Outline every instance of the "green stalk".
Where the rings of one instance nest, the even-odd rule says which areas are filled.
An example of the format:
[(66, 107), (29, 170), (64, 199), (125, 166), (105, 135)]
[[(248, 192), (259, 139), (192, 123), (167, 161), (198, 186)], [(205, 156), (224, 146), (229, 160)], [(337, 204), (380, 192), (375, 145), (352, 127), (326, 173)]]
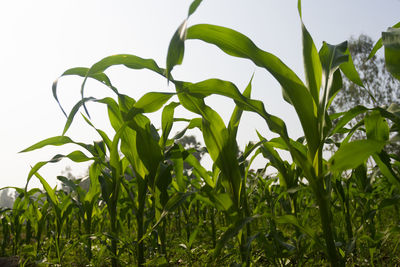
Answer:
[(178, 233), (178, 236), (181, 237), (181, 224), (180, 222), (181, 218), (181, 214), (180, 207), (178, 207), (177, 212), (176, 221)]
[(2, 219), (2, 226), (3, 238), (1, 252), (1, 256), (5, 256), (5, 251), (6, 247), (10, 240), (10, 231), (7, 218), (5, 215)]
[(345, 202), (345, 209), (346, 207), (345, 214), (346, 228), (349, 241), (353, 239), (353, 235), (351, 219), (350, 212), (349, 194), (349, 183), (347, 183), (347, 192)]
[[(327, 254), (329, 260), (332, 266), (341, 266), (341, 262), (338, 253), (336, 249), (332, 227), (332, 216), (330, 208), (330, 198), (328, 192), (326, 192), (324, 185), (323, 160), (322, 153), (323, 146), (319, 145), (318, 151), (316, 167), (314, 166), (317, 179), (313, 187), (316, 197), (317, 204), (319, 209), (323, 233), (326, 244)], [(323, 142), (320, 143), (323, 144)]]
[(140, 241), (142, 239), (144, 232), (143, 218), (143, 214), (140, 214), (140, 212), (137, 216), (137, 220), (138, 230), (137, 228), (138, 234), (138, 239), (140, 242), (137, 243), (138, 261), (138, 265), (139, 267), (144, 266), (144, 250), (143, 241)]
[(56, 224), (57, 234), (55, 243), (56, 247), (56, 253), (57, 259), (59, 264), (61, 264), (61, 260), (60, 243), (60, 239), (62, 227), (61, 226), (61, 221), (60, 223), (59, 218), (61, 219), (58, 213), (55, 215), (58, 217), (56, 221)]
[[(245, 256), (244, 261), (243, 260), (241, 261), (247, 263), (246, 264), (245, 266), (250, 266), (251, 252), (251, 247), (249, 244), (249, 248), (248, 250), (246, 246), (248, 241), (251, 235), (251, 230), (250, 223), (247, 223), (246, 226), (246, 235), (242, 235), (245, 237), (242, 244), (243, 248), (244, 256)], [(246, 190), (245, 186), (243, 186), (242, 194), (244, 203), (243, 202), (244, 213), (246, 217), (250, 217), (251, 216), (250, 214), (247, 197)], [(246, 185), (246, 180), (242, 183), (245, 185)]]
[(211, 222), (212, 232), (212, 236), (213, 248), (217, 247), (216, 246), (216, 234), (215, 217), (216, 213), (214, 213), (214, 208), (211, 208)]
[(328, 258), (332, 266), (336, 267), (337, 266), (341, 266), (341, 262), (338, 256), (334, 240), (334, 237), (331, 224), (332, 220), (332, 215), (330, 211), (330, 204), (329, 197), (325, 191), (323, 183), (323, 179), (320, 177), (317, 182), (317, 187), (315, 191), (317, 203), (319, 210), (324, 238), (325, 239)]
[(26, 222), (26, 243), (29, 244), (32, 236), (32, 231), (31, 222), (32, 221), (28, 220)]
[(160, 237), (161, 245), (161, 253), (167, 258), (166, 241), (166, 221), (163, 221), (161, 227)]
[(117, 241), (118, 235), (117, 231), (116, 208), (116, 203), (111, 203), (114, 205), (111, 205), (110, 210), (111, 227), (112, 237), (111, 242), (112, 262), (112, 267), (116, 267), (118, 266), (117, 253), (118, 246)]
[(144, 245), (142, 240), (144, 233), (144, 210), (147, 191), (147, 180), (138, 179), (138, 194), (138, 211), (136, 215), (137, 223), (137, 240), (138, 240), (137, 244), (138, 262), (138, 266), (140, 267), (144, 266), (145, 261), (144, 254)]
[(186, 241), (189, 242), (190, 238), (190, 228), (189, 215), (187, 211), (185, 206), (184, 205), (182, 210), (184, 215), (185, 220), (186, 224), (185, 222), (186, 234)]
[(91, 232), (91, 216), (92, 216), (91, 212), (88, 212), (87, 215), (87, 220), (85, 222), (85, 229), (86, 233), (88, 236), (86, 240), (87, 244), (87, 245), (86, 251), (88, 259), (90, 262), (92, 258), (92, 252), (91, 250), (92, 244), (90, 236)]
[(200, 203), (198, 199), (196, 202), (196, 214), (197, 224), (199, 224), (200, 220)]

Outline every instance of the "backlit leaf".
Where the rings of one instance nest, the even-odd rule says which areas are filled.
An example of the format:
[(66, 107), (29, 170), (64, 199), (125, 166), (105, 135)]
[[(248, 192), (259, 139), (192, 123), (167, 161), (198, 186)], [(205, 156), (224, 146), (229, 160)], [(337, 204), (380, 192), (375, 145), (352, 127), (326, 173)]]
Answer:
[(385, 142), (373, 140), (358, 140), (349, 143), (343, 144), (340, 147), (330, 160), (330, 169), (333, 171), (341, 171), (349, 169), (353, 169), (366, 161), (372, 154), (380, 152), (384, 148)]

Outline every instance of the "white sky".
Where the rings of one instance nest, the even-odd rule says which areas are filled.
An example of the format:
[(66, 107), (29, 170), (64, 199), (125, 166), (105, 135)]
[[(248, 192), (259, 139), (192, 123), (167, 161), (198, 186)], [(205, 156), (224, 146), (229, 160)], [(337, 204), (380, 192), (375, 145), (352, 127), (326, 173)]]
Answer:
[[(64, 71), (73, 67), (88, 67), (104, 57), (115, 54), (126, 53), (156, 60), (160, 66), (164, 67), (168, 44), (176, 29), (186, 16), (191, 1), (175, 0), (161, 1), (115, 0), (111, 1), (95, 0), (15, 0), (0, 2), (0, 71), (1, 75), (0, 134), (0, 163), (1, 169), (0, 186), (24, 186), (30, 167), (39, 161), (48, 160), (57, 153), (67, 154), (78, 147), (52, 147), (18, 155), (19, 151), (43, 139), (61, 134), (66, 120), (52, 96), (51, 89), (52, 82)], [(230, 27), (247, 35), (261, 48), (278, 56), (302, 78), (301, 39), (300, 26), (296, 0), (254, 0), (250, 1), (228, 0), (204, 0), (188, 24), (207, 23)], [(282, 100), (280, 87), (267, 72), (256, 67), (246, 60), (229, 57), (212, 46), (198, 41), (188, 41), (183, 65), (175, 68), (173, 74), (175, 78), (194, 82), (210, 78), (218, 78), (233, 81), (242, 91), (254, 72), (253, 98), (264, 101), (267, 111), (286, 120), (290, 136), (294, 138), (302, 134), (297, 118), (291, 107)], [(303, 0), (303, 17), (318, 49), (323, 41), (335, 44), (362, 33), (370, 35), (376, 41), (380, 33), (400, 20), (400, 0)], [(112, 81), (120, 91), (137, 99), (147, 91), (171, 91), (164, 79), (148, 71), (136, 71), (115, 67), (107, 71)], [(272, 137), (262, 120), (255, 115), (244, 114), (238, 137), (241, 150), (248, 141), (257, 139), (255, 128), (268, 137)], [(65, 77), (59, 82), (59, 99), (68, 111), (80, 98), (79, 94), (81, 78)], [(84, 172), (87, 164), (74, 164), (66, 159), (59, 163), (46, 165), (40, 172), (53, 187), (56, 183), (55, 177), (69, 164), (77, 175)], [(100, 138), (79, 118), (67, 134), (76, 141), (91, 142)], [(111, 134), (104, 107), (92, 104), (89, 109), (95, 125)], [(234, 107), (233, 102), (220, 97), (213, 97), (206, 102), (218, 111), (226, 121)], [(87, 93), (96, 97), (113, 96), (104, 86), (94, 82), (88, 84)], [(150, 116), (155, 125), (159, 125), (161, 114), (157, 113)], [(181, 116), (191, 116), (179, 109)], [(33, 178), (32, 185), (39, 186), (38, 182)]]

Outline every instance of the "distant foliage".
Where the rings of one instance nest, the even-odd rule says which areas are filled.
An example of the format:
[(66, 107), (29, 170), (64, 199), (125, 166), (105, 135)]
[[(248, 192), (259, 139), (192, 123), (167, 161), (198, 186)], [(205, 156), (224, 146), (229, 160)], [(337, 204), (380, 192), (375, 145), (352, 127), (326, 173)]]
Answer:
[(380, 106), (388, 106), (393, 103), (400, 104), (400, 81), (396, 79), (389, 73), (385, 67), (385, 61), (383, 57), (375, 55), (369, 60), (368, 57), (372, 50), (374, 43), (372, 39), (366, 35), (361, 35), (357, 38), (352, 37), (349, 41), (349, 50), (356, 68), (365, 87), (362, 87), (344, 78), (342, 90), (338, 92), (337, 96), (333, 102), (331, 108), (333, 112), (342, 112), (359, 105), (362, 105), (370, 108)]

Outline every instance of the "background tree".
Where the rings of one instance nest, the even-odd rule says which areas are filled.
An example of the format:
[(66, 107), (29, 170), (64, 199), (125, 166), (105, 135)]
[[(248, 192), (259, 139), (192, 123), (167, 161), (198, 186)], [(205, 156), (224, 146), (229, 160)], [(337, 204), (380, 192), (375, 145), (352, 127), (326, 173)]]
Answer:
[[(394, 103), (400, 104), (400, 82), (389, 73), (385, 67), (385, 61), (383, 57), (375, 54), (371, 59), (367, 59), (372, 50), (375, 42), (369, 36), (362, 34), (357, 38), (351, 37), (349, 41), (349, 50), (354, 62), (355, 66), (358, 71), (365, 88), (359, 86), (344, 77), (343, 82), (343, 89), (340, 91), (330, 107), (330, 112), (333, 113), (346, 111), (358, 105), (364, 106), (368, 108), (377, 107), (387, 107)], [(388, 149), (390, 153), (400, 154), (399, 143), (389, 145)], [(360, 139), (364, 137), (365, 133), (361, 131), (356, 131), (352, 138), (356, 139)], [(363, 114), (350, 122), (351, 128), (362, 119)]]
[(348, 79), (344, 78), (343, 83), (343, 89), (340, 91), (332, 104), (331, 109), (334, 112), (341, 112), (358, 105), (362, 105), (367, 107), (386, 106), (390, 105), (392, 103), (399, 103), (400, 93), (400, 82), (397, 80), (386, 70), (385, 65), (384, 58), (375, 55), (368, 61), (368, 57), (374, 45), (374, 43), (370, 37), (366, 35), (360, 35), (356, 40), (353, 36), (349, 41), (349, 49), (355, 65), (364, 84), (365, 88), (363, 88), (349, 81)]
[(7, 188), (6, 188), (0, 191), (0, 208), (12, 208), (15, 199), (14, 195), (16, 195)]
[[(201, 143), (197, 141), (195, 136), (193, 135), (186, 135), (176, 141), (179, 143), (186, 149), (194, 149), (192, 155), (200, 162), (202, 158), (206, 151), (201, 145)], [(184, 162), (184, 169), (185, 175), (188, 175), (188, 171), (192, 171), (192, 165), (191, 167), (188, 163)]]

